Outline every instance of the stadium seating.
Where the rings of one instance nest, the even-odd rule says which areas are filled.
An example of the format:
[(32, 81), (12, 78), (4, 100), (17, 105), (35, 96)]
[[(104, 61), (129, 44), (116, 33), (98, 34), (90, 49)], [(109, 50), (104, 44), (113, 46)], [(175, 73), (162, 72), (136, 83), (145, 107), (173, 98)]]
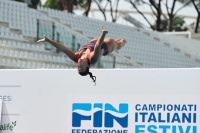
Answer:
[[(199, 41), (163, 34), (155, 31), (151, 31), (127, 26), (93, 19), (64, 12), (38, 6), (37, 10), (29, 8), (26, 4), (9, 0), (0, 0), (0, 48), (1, 60), (0, 67), (5, 68), (55, 68), (59, 69), (64, 68), (75, 68), (74, 63), (67, 57), (60, 53), (52, 52), (52, 46), (47, 43), (36, 44), (37, 34), (37, 20), (39, 20), (39, 38), (43, 37), (44, 33), (49, 38), (53, 39), (52, 32), (53, 32), (52, 28), (53, 22), (55, 27), (55, 34), (54, 38), (56, 41), (57, 37), (56, 34), (59, 33), (59, 41), (66, 46), (76, 51), (78, 50), (79, 46), (87, 43), (89, 38), (97, 37), (101, 34), (100, 28), (103, 24), (109, 32), (107, 37), (111, 37), (115, 39), (120, 38), (125, 38), (127, 42), (126, 46), (115, 52), (147, 68), (154, 68), (199, 67), (200, 65), (200, 48)], [(113, 56), (106, 56), (101, 59), (101, 66), (104, 68), (113, 68), (113, 64), (114, 60)], [(116, 58), (115, 68), (133, 68), (135, 67), (125, 60), (121, 58)], [(67, 27), (69, 28), (64, 28), (63, 26)], [(98, 67), (96, 65), (92, 67)]]

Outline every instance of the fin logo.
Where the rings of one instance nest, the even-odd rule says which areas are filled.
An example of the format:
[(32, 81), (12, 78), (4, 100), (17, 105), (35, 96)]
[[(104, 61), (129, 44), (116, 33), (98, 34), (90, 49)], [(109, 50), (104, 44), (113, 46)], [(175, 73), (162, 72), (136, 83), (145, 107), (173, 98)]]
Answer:
[(93, 103), (95, 104), (87, 103), (73, 103), (72, 106), (72, 126), (75, 127), (81, 127), (81, 122), (83, 121), (92, 120), (93, 118), (93, 127), (102, 127), (103, 125), (103, 115), (104, 117), (104, 127), (108, 128), (112, 128), (114, 125), (114, 120), (123, 128), (127, 128), (128, 126), (128, 104), (124, 103), (120, 103), (119, 105), (119, 109), (117, 109), (110, 104), (108, 103), (104, 104), (100, 103)]

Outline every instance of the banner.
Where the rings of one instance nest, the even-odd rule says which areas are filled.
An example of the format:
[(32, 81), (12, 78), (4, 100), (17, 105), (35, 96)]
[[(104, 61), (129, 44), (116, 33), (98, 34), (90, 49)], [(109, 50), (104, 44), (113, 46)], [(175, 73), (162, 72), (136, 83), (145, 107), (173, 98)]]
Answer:
[(68, 123), (67, 127), (70, 127), (67, 132), (76, 133), (200, 133), (199, 127), (200, 123), (198, 120), (200, 119), (200, 111), (196, 109), (200, 107), (199, 97), (183, 95), (72, 95), (68, 97)]
[(117, 70), (110, 70), (92, 69), (90, 70), (96, 78), (96, 87), (90, 76), (80, 76), (77, 72), (77, 70), (0, 70), (0, 98), (3, 102), (2, 106), (0, 130), (1, 133), (77, 133), (200, 133), (200, 88), (200, 69), (151, 69)]

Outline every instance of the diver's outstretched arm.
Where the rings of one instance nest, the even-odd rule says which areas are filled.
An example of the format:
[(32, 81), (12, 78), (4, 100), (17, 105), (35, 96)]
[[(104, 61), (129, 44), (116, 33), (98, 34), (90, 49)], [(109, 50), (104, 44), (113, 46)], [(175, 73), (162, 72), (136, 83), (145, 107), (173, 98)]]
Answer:
[(98, 39), (95, 45), (94, 50), (94, 51), (91, 55), (91, 60), (92, 64), (94, 64), (98, 61), (100, 54), (101, 50), (101, 46), (107, 33), (109, 32), (105, 30), (104, 29), (102, 25), (102, 29), (100, 30), (102, 30), (102, 34), (101, 35)]
[(58, 49), (64, 52), (69, 58), (75, 62), (78, 62), (78, 55), (79, 54), (75, 53), (68, 48), (58, 42), (57, 42), (53, 40), (48, 39), (45, 35), (44, 38), (40, 40), (36, 41), (38, 42), (42, 42), (47, 41), (48, 42)]

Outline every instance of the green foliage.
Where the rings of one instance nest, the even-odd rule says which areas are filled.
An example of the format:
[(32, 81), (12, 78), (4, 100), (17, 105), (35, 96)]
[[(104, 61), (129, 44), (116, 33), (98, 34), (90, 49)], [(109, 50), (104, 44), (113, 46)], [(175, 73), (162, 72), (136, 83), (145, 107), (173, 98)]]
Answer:
[[(167, 20), (165, 19), (161, 19), (160, 26), (161, 31), (167, 31)], [(157, 28), (157, 22), (155, 22), (154, 25), (153, 24), (151, 28), (154, 30), (158, 29)]]
[(32, 4), (36, 6), (39, 5), (41, 5), (41, 1), (39, 0), (31, 0)]
[(189, 30), (185, 27), (184, 26), (185, 22), (183, 17), (178, 17), (178, 16), (174, 18), (173, 21), (173, 29), (176, 31), (186, 31)]
[[(60, 0), (47, 0), (45, 4), (42, 6), (49, 8), (60, 10), (63, 10), (62, 4), (61, 4)], [(87, 0), (73, 0), (73, 5), (78, 7), (85, 8), (87, 7)]]
[(77, 6), (84, 8), (88, 7), (87, 6), (87, 0), (74, 0), (74, 5)]
[[(41, 5), (41, 1), (39, 0), (31, 0), (32, 5), (38, 6), (36, 5)], [(12, 1), (25, 2), (25, 0), (24, 0), (14, 0)]]
[[(173, 18), (172, 27), (174, 31), (186, 31), (189, 30), (185, 27), (184, 26), (185, 22), (183, 17), (181, 17), (177, 16)], [(162, 19), (161, 22), (161, 31), (167, 31), (167, 26), (168, 20), (164, 19)], [(156, 21), (153, 26), (153, 28), (156, 28)]]
[(60, 10), (64, 10), (63, 9), (61, 5), (60, 0), (47, 0), (43, 6), (49, 8)]
[(26, 1), (23, 0), (14, 0), (12, 1), (24, 2)]

